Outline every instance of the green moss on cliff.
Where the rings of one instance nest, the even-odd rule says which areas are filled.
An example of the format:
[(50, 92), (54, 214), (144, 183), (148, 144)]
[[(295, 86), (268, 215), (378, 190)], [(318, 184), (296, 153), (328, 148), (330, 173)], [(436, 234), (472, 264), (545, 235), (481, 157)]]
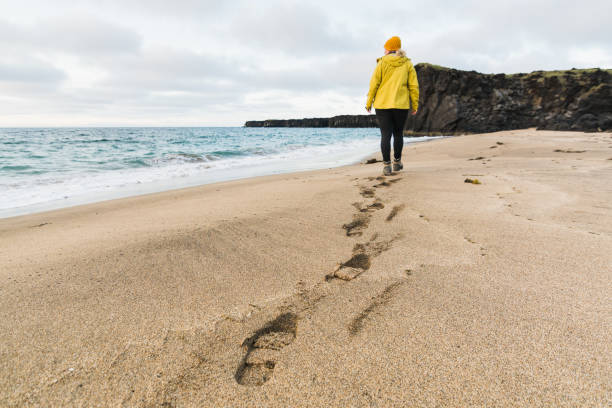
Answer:
[(605, 72), (612, 77), (612, 70), (602, 70), (598, 68), (590, 68), (588, 69), (555, 70), (553, 71), (536, 71), (526, 74), (510, 74), (505, 76), (512, 78), (520, 78), (524, 80), (535, 80), (538, 82), (542, 83), (550, 81), (558, 81), (561, 85), (565, 86), (569, 81), (573, 83), (582, 83), (586, 84), (591, 76), (592, 75), (599, 71)]
[(420, 63), (415, 66), (420, 67), (430, 67), (437, 70), (449, 71), (453, 70), (453, 69), (446, 67), (429, 63)]
[(546, 78), (559, 77), (572, 76), (576, 76), (586, 74), (591, 74), (596, 72), (600, 70), (612, 75), (612, 69), (587, 68), (589, 69), (580, 69), (562, 70), (544, 71), (540, 70), (529, 73), (524, 73), (506, 74), (506, 76), (511, 77), (523, 76), (528, 77), (540, 76)]
[[(540, 76), (545, 78), (560, 77), (562, 78), (566, 76), (576, 76), (595, 73), (600, 70), (612, 75), (612, 69), (588, 68), (583, 69), (558, 70), (546, 71), (540, 70), (527, 73), (523, 73), (503, 74), (508, 77), (531, 77)], [(462, 71), (451, 68), (429, 63), (424, 62), (416, 65), (416, 67), (429, 67), (437, 70), (446, 71)], [(497, 75), (495, 74), (481, 74), (484, 75)], [(463, 71), (466, 72), (471, 72), (469, 71)]]

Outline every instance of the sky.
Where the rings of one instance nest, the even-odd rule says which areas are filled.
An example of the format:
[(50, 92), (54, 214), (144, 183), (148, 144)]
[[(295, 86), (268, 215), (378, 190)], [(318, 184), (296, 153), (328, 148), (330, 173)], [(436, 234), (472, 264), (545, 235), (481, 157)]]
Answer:
[(450, 1), (404, 2), (379, 0), (371, 1), (213, 0), (78, 0), (28, 1), (0, 0), (0, 127), (91, 126), (242, 126), (246, 120), (279, 118), (327, 117), (342, 114), (363, 114), (369, 80), (385, 41), (394, 34), (401, 38), (403, 48), (414, 64), (426, 62), (463, 70), (474, 70), (485, 73), (513, 73), (540, 70), (600, 67), (612, 69), (612, 0)]

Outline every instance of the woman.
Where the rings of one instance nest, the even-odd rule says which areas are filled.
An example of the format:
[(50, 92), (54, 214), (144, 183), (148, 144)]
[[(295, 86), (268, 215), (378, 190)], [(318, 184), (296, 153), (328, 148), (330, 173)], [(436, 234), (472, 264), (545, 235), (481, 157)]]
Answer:
[(394, 153), (393, 171), (400, 171), (403, 167), (401, 160), (403, 144), (403, 128), (410, 108), (412, 108), (412, 116), (417, 114), (419, 99), (419, 90), (416, 72), (410, 60), (401, 48), (401, 39), (395, 35), (384, 44), (385, 55), (377, 60), (377, 66), (372, 76), (366, 106), (366, 110), (370, 113), (373, 102), (381, 133), (381, 149), (384, 163), (383, 175), (392, 175), (390, 152), (390, 142), (392, 134), (394, 141), (393, 145)]

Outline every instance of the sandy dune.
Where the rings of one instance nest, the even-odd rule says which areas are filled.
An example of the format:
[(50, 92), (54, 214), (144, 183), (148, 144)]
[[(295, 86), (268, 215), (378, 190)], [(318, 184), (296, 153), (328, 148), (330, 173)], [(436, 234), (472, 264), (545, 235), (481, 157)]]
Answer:
[[(379, 163), (230, 182), (0, 220), (0, 406), (22, 406), (311, 407), (500, 406), (611, 406), (612, 395), (612, 135), (526, 130), (459, 137), (406, 146), (403, 172), (383, 179)], [(478, 179), (482, 184), (464, 183), (465, 178)]]

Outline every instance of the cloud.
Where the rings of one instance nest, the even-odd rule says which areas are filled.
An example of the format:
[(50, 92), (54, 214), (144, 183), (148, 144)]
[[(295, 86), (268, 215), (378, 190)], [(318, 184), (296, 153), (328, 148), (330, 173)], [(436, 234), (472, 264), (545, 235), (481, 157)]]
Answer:
[(260, 50), (269, 55), (285, 54), (291, 56), (297, 56), (353, 50), (358, 47), (358, 43), (352, 35), (346, 31), (342, 25), (334, 21), (323, 10), (305, 3), (296, 3), (280, 2), (269, 4), (262, 4), (258, 7), (248, 9), (238, 15), (234, 15), (230, 23), (233, 28), (232, 32), (240, 39), (240, 43), (258, 46)]
[(47, 54), (51, 52), (62, 52), (80, 55), (103, 55), (123, 53), (134, 53), (140, 49), (142, 41), (137, 33), (123, 26), (88, 16), (72, 15), (74, 16), (39, 20), (34, 23), (18, 25), (0, 20), (0, 50), (10, 50), (14, 52), (26, 53)]
[[(579, 3), (562, 0), (495, 2), (468, 0), (462, 2), (436, 1), (411, 3), (390, 1), (279, 1), (253, 2), (245, 0), (222, 2), (207, 0), (96, 0), (43, 2), (26, 0), (0, 6), (0, 100), (13, 119), (27, 125), (42, 124), (42, 119), (72, 124), (161, 124), (171, 122), (179, 124), (240, 124), (247, 119), (351, 113), (361, 113), (370, 76), (387, 37), (398, 34), (414, 63), (430, 62), (455, 68), (485, 72), (526, 72), (538, 69), (556, 69), (597, 66), (612, 68), (612, 26), (607, 21), (612, 13), (610, 1), (588, 0)], [(17, 124), (2, 116), (0, 125)]]
[[(514, 2), (475, 2), (461, 3), (464, 7), (455, 14), (456, 20), (463, 22), (440, 32), (430, 37), (426, 37), (417, 49), (421, 61), (427, 61), (462, 69), (475, 70), (483, 72), (523, 72), (540, 69), (565, 69), (577, 64), (571, 50), (576, 47), (586, 47), (597, 46), (605, 54), (612, 55), (612, 44), (606, 39), (612, 37), (612, 26), (606, 22), (612, 10), (612, 3), (593, 0), (590, 4), (565, 1), (551, 1), (529, 2), (523, 0)], [(598, 60), (585, 58), (579, 66), (583, 67), (594, 66)]]
[[(198, 19), (207, 18), (214, 18), (218, 15), (233, 11), (245, 4), (249, 4), (248, 0), (243, 1), (239, 0), (235, 0), (231, 2), (221, 2), (217, 0), (174, 0), (170, 2), (166, 0), (81, 0), (79, 4), (86, 4), (85, 9), (90, 10), (95, 10), (102, 12), (109, 10), (122, 13), (132, 13), (143, 16), (152, 17), (175, 18), (183, 18), (187, 17), (192, 20), (196, 15)], [(70, 7), (74, 5), (74, 0), (57, 0), (52, 3), (62, 5), (65, 7)]]
[(98, 85), (116, 87), (143, 88), (160, 91), (185, 91), (199, 89), (203, 87), (216, 88), (231, 80), (232, 74), (239, 67), (239, 63), (220, 57), (216, 58), (196, 52), (165, 47), (157, 47), (144, 50), (137, 55), (131, 55), (104, 59), (97, 62), (110, 74)]
[(27, 83), (58, 83), (66, 78), (66, 74), (62, 71), (52, 66), (41, 60), (34, 58), (22, 60), (18, 62), (10, 62), (0, 61), (0, 82)]
[(73, 16), (53, 19), (41, 22), (33, 32), (32, 39), (37, 46), (82, 55), (115, 55), (125, 53), (135, 53), (140, 49), (142, 41), (137, 33), (120, 25), (87, 16)]

